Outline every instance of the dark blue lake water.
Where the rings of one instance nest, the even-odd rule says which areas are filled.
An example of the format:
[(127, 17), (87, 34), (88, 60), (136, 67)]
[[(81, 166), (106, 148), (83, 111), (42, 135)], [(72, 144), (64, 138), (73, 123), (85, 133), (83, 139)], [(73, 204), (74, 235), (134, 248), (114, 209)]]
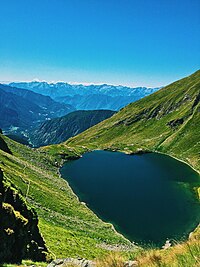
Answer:
[(124, 235), (130, 240), (142, 245), (153, 244), (157, 246), (163, 245), (167, 238), (178, 240), (186, 238), (191, 231), (197, 226), (200, 219), (200, 205), (192, 188), (195, 186), (200, 186), (200, 176), (192, 169), (187, 165), (168, 156), (160, 154), (152, 153), (140, 155), (127, 155), (123, 153), (103, 151), (96, 151), (84, 154), (80, 159), (67, 162), (61, 169), (61, 176), (66, 179), (73, 190), (78, 196), (80, 200), (86, 203), (88, 207), (92, 210), (102, 219), (107, 222), (111, 222), (115, 226), (116, 230)]

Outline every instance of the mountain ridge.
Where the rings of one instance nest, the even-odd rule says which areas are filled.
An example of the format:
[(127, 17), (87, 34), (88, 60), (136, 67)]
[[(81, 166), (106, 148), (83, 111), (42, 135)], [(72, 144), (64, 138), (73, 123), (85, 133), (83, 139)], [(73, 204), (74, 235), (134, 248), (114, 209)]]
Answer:
[(31, 82), (14, 82), (8, 83), (9, 86), (14, 87), (35, 91), (42, 90), (40, 91), (46, 90), (46, 94), (52, 94), (51, 90), (63, 90), (62, 94), (66, 95), (66, 93), (69, 95), (76, 95), (78, 90), (80, 95), (81, 94), (86, 94), (84, 93), (93, 94), (97, 94), (95, 93), (100, 92), (103, 94), (112, 95), (110, 96), (117, 95), (125, 95), (127, 96), (135, 93), (136, 91), (141, 90), (148, 90), (152, 92), (161, 88), (162, 87), (157, 87), (153, 88), (149, 87), (132, 87), (120, 85), (100, 84), (101, 85), (90, 84), (92, 85), (74, 84), (70, 84), (66, 82), (58, 82), (54, 83), (42, 82), (33, 81)]
[(0, 88), (4, 90), (5, 92), (12, 93), (25, 99), (30, 101), (39, 106), (47, 109), (50, 105), (51, 107), (51, 111), (56, 113), (57, 115), (55, 116), (61, 116), (66, 115), (66, 110), (68, 109), (70, 113), (71, 109), (73, 111), (75, 110), (72, 106), (60, 103), (61, 102), (57, 102), (50, 97), (49, 96), (45, 96), (41, 94), (34, 92), (30, 90), (22, 89), (17, 87), (13, 87), (6, 85), (0, 84)]
[(21, 132), (32, 126), (36, 125), (42, 121), (47, 120), (51, 118), (62, 116), (70, 112), (76, 110), (70, 105), (56, 102), (48, 96), (44, 96), (34, 92), (28, 90), (16, 88), (5, 85), (0, 84), (0, 127), (5, 131), (9, 133)]
[(29, 133), (30, 143), (37, 147), (41, 146), (60, 143), (65, 141), (69, 138), (78, 134), (98, 123), (112, 116), (116, 112), (108, 110), (98, 110), (84, 111), (78, 110), (80, 111), (75, 111), (68, 114), (62, 117), (53, 119), (46, 121), (41, 124), (35, 129), (30, 131)]
[(199, 139), (200, 139), (199, 133), (200, 105), (199, 101), (200, 87), (200, 72), (199, 70), (193, 74), (165, 87), (151, 95), (128, 105), (121, 110), (109, 119), (89, 129), (77, 136), (68, 140), (64, 145), (71, 146), (78, 146), (82, 145), (87, 146), (91, 149), (99, 148), (123, 151), (127, 153), (137, 153), (137, 151), (156, 151), (166, 153), (185, 161), (199, 171), (200, 169), (200, 160), (198, 152), (200, 149)]
[(12, 86), (30, 90), (37, 93), (52, 97), (56, 101), (67, 104), (71, 104), (78, 110), (86, 110), (103, 109), (118, 110), (128, 104), (139, 99), (156, 91), (161, 88), (153, 88), (139, 87), (133, 88), (125, 86), (116, 86), (104, 84), (100, 85), (89, 85), (85, 86), (80, 84), (81, 85), (72, 85), (67, 83), (61, 82), (56, 83), (38, 82), (21, 82), (17, 83), (11, 83), (8, 85)]

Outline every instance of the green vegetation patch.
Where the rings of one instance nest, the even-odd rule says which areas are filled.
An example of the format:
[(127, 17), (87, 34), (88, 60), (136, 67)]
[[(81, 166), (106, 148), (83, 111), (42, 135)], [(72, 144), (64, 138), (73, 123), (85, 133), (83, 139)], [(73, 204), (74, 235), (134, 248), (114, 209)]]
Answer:
[[(26, 147), (2, 136), (8, 145), (9, 149), (12, 151), (12, 155), (0, 150), (0, 168), (3, 170), (6, 177), (21, 190), (27, 204), (35, 208), (39, 218), (39, 228), (45, 240), (52, 258), (57, 257), (80, 257), (93, 258), (107, 254), (108, 250), (102, 244), (113, 246), (120, 244), (126, 246), (127, 251), (135, 248), (130, 242), (113, 230), (112, 225), (103, 222), (91, 211), (87, 208), (85, 204), (81, 203), (71, 189), (66, 181), (59, 176), (57, 165), (53, 156), (47, 155), (43, 152)], [(80, 149), (75, 152), (70, 151), (65, 155), (75, 156), (80, 155)]]

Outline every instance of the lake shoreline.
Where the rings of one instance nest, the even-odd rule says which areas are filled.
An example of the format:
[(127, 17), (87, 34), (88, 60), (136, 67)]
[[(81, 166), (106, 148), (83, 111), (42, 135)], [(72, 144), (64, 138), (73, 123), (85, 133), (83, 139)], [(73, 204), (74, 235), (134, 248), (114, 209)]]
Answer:
[[(127, 151), (113, 151), (110, 149), (95, 149), (88, 151), (88, 150), (84, 153), (82, 154), (86, 154), (94, 151), (106, 151), (115, 152), (119, 152), (123, 154), (130, 155), (135, 155), (150, 154), (152, 153), (165, 155), (175, 159), (176, 160), (185, 164), (193, 170), (197, 175), (198, 173), (195, 169), (190, 167), (188, 163), (187, 165), (184, 161), (180, 160), (178, 160), (174, 157), (170, 156), (172, 155), (167, 155), (166, 153), (162, 153), (155, 151), (156, 152), (148, 151), (144, 151), (146, 152), (140, 150), (139, 153), (127, 153)], [(98, 211), (99, 210), (95, 211), (95, 208), (90, 209), (91, 203), (87, 203), (87, 201), (83, 200), (81, 201), (81, 200), (73, 190), (68, 181), (67, 179), (67, 182), (69, 185), (74, 194), (79, 200), (81, 202), (86, 202), (86, 204), (87, 208), (91, 211), (99, 218), (103, 221), (112, 225), (116, 233), (122, 235), (125, 239), (131, 242), (132, 242), (132, 238), (125, 237), (128, 235), (126, 234), (121, 234), (122, 232), (123, 231), (118, 232), (115, 228), (113, 224), (109, 222), (109, 220), (102, 219), (102, 217), (106, 218), (104, 216), (100, 216)], [(196, 224), (195, 227), (191, 229), (184, 240), (187, 240), (189, 236), (189, 234), (195, 231), (196, 228), (197, 230)], [(61, 177), (65, 180), (66, 180), (63, 176)], [(66, 161), (61, 165), (63, 166)], [(195, 198), (197, 198), (198, 199), (196, 195)], [(117, 225), (117, 221), (115, 224)], [(137, 244), (136, 242), (135, 244)], [(158, 247), (160, 247), (159, 245)], [(142, 243), (142, 240), (141, 241)]]

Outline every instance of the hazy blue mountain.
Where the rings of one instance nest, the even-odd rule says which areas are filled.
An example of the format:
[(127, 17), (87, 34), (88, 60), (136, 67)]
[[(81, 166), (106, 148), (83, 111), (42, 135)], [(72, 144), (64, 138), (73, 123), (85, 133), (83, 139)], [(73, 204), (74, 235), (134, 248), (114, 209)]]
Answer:
[(30, 91), (22, 89), (14, 88), (0, 84), (0, 127), (8, 133), (12, 133), (27, 129), (31, 126), (34, 126), (43, 121), (60, 116), (65, 115), (74, 110), (72, 106), (56, 102), (49, 97), (44, 96)]
[(5, 128), (12, 126), (17, 127), (26, 127), (30, 125), (34, 122), (45, 120), (45, 116), (44, 111), (40, 107), (28, 100), (14, 94), (7, 92), (6, 92), (0, 88), (0, 128), (4, 129)]
[(50, 117), (58, 117), (63, 116), (75, 110), (75, 108), (70, 105), (54, 101), (51, 97), (42, 95), (43, 94), (36, 93), (32, 91), (24, 89), (13, 87), (1, 84), (0, 85), (0, 89), (3, 89), (5, 92), (12, 93), (21, 97), (35, 104), (40, 107), (44, 110), (46, 110), (48, 111), (46, 112), (51, 114)]
[(142, 98), (158, 90), (160, 88), (150, 88), (142, 87), (132, 88), (124, 86), (116, 86), (104, 84), (100, 85), (87, 85), (89, 86), (81, 85), (72, 85), (67, 83), (61, 82), (56, 83), (38, 82), (20, 82), (18, 83), (10, 83), (10, 86), (12, 86), (30, 90), (37, 93), (52, 97), (55, 100), (66, 104), (70, 104), (74, 106), (78, 110), (86, 110), (103, 109), (118, 110), (130, 103), (137, 100)]
[(43, 123), (33, 131), (29, 135), (31, 143), (35, 146), (40, 146), (59, 143), (65, 141), (69, 138), (78, 134), (100, 122), (112, 116), (116, 112), (108, 110), (95, 110), (91, 111), (76, 111), (59, 118), (52, 119)]
[(154, 92), (160, 88), (153, 88), (139, 87), (133, 88), (125, 86), (117, 86), (104, 84), (100, 85), (88, 85), (86, 86), (81, 84), (77, 85), (74, 85), (62, 82), (52, 83), (42, 82), (38, 82), (34, 81), (32, 82), (14, 82), (9, 84), (10, 86), (31, 90), (38, 93), (40, 93), (46, 95), (53, 96), (53, 97), (70, 95), (72, 96), (77, 94), (81, 95), (90, 94), (103, 94), (113, 96), (123, 96), (140, 95), (149, 94)]
[(116, 111), (122, 108), (128, 104), (137, 100), (138, 100), (138, 97), (133, 95), (134, 96), (117, 96), (113, 97), (108, 95), (100, 94), (93, 94), (89, 95), (78, 95), (61, 97), (57, 97), (56, 100), (63, 103), (67, 103), (72, 105), (72, 106), (76, 107), (77, 110), (86, 110), (105, 109), (114, 110)]

